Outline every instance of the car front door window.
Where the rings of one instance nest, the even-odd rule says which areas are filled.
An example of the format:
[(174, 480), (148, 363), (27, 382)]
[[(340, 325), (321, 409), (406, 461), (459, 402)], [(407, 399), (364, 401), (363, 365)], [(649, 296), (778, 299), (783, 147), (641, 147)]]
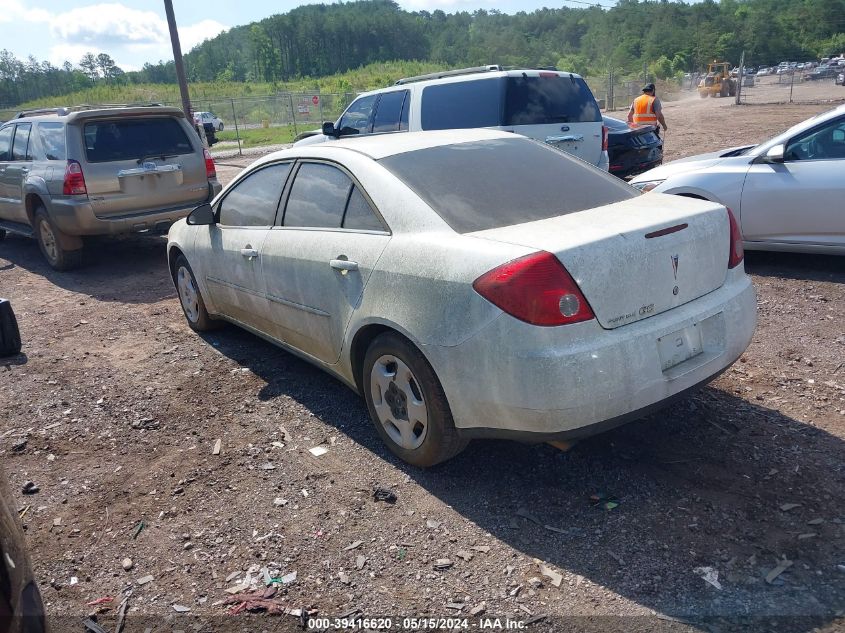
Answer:
[(340, 119), (339, 125), (339, 129), (350, 128), (355, 129), (360, 134), (366, 134), (372, 132), (372, 112), (378, 95), (372, 95), (370, 96), (362, 97), (352, 103)]
[(275, 221), (275, 217), (282, 191), (291, 167), (291, 163), (282, 163), (263, 168), (249, 175), (234, 186), (221, 201), (218, 212), (218, 221), (220, 225), (237, 227), (272, 226)]
[(839, 119), (819, 128), (814, 129), (790, 140), (784, 155), (786, 161), (845, 159), (845, 119)]

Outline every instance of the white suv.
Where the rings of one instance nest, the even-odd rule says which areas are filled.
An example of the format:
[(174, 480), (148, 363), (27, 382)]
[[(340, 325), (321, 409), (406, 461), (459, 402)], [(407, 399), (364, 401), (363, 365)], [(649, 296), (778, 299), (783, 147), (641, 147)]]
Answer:
[(442, 72), (402, 79), (391, 87), (363, 93), (350, 105), (336, 122), (324, 123), (322, 133), (314, 132), (298, 140), (296, 144), (311, 144), (354, 134), (368, 134), (468, 128), (493, 128), (516, 133), (550, 144), (602, 169), (608, 170), (607, 132), (594, 96), (582, 77), (576, 74), (551, 70), (505, 70), (496, 65)]

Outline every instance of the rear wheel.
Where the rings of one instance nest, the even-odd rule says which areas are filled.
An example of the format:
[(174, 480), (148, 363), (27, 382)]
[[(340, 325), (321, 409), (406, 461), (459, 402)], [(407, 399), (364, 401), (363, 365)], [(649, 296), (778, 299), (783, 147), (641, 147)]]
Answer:
[(218, 127), (217, 130), (218, 131), (223, 131), (224, 129), (224, 124), (221, 122)]
[(177, 258), (174, 268), (173, 276), (183, 311), (190, 327), (194, 330), (200, 332), (213, 330), (221, 327), (222, 323), (211, 318), (208, 313), (191, 268), (183, 254)]
[(34, 214), (34, 228), (35, 236), (41, 251), (50, 266), (56, 270), (63, 271), (74, 269), (82, 264), (82, 248), (68, 249), (63, 244), (71, 238), (61, 232), (55, 225), (48, 215), (44, 207), (38, 207)]
[(379, 435), (391, 451), (405, 462), (418, 467), (429, 467), (452, 458), (463, 450), (469, 442), (458, 435), (446, 397), (434, 371), (418, 349), (402, 336), (390, 332), (378, 336), (370, 345), (365, 357), (363, 369), (363, 389), (369, 412)]

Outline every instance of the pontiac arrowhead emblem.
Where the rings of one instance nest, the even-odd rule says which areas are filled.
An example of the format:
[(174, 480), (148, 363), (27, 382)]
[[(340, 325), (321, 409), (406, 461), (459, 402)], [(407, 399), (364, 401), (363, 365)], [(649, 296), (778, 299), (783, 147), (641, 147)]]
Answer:
[(679, 260), (679, 256), (676, 254), (670, 257), (672, 265), (674, 277), (675, 280), (677, 280)]

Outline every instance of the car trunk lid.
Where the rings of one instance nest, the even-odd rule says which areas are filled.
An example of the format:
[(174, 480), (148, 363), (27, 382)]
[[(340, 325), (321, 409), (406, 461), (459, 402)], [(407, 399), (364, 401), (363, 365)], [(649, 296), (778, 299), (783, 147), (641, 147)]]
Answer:
[(610, 329), (650, 317), (684, 304), (719, 288), (724, 282), (727, 273), (730, 235), (728, 218), (724, 207), (707, 202), (657, 194), (649, 194), (614, 204), (544, 220), (472, 233), (476, 237), (521, 245), (554, 253), (576, 281), (602, 327)]

